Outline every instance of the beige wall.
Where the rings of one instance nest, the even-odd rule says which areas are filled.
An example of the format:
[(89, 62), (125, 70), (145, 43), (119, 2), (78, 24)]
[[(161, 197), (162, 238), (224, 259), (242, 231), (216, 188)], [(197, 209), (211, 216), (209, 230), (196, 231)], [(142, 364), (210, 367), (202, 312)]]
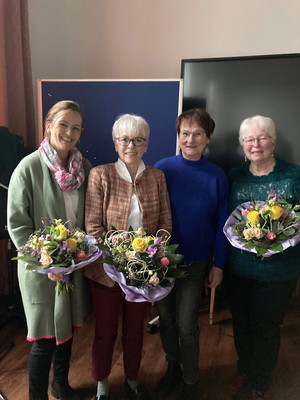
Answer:
[[(32, 65), (34, 85), (38, 78), (89, 78), (108, 79), (129, 78), (180, 78), (181, 59), (186, 58), (220, 57), (288, 53), (300, 53), (300, 0), (121, 0), (28, 0), (29, 10)], [(34, 91), (36, 97), (36, 85)]]

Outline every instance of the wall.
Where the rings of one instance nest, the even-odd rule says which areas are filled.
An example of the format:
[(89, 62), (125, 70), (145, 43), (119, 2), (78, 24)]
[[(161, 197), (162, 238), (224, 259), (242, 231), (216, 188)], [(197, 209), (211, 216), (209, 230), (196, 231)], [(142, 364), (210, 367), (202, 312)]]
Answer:
[[(34, 85), (38, 78), (98, 78), (104, 79), (133, 78), (180, 78), (180, 63), (183, 58), (221, 57), (266, 54), (295, 53), (300, 52), (300, 26), (299, 22), (300, 4), (299, 0), (251, 0), (95, 0), (28, 0), (33, 78)], [(36, 97), (36, 85), (34, 91)]]

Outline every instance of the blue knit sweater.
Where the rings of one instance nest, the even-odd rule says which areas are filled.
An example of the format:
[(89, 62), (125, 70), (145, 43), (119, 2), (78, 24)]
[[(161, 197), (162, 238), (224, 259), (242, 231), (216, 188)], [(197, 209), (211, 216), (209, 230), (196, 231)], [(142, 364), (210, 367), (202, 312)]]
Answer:
[(222, 269), (224, 268), (227, 255), (227, 240), (223, 232), (223, 226), (227, 218), (227, 208), (228, 186), (226, 175), (221, 168), (207, 161), (203, 158), (198, 161), (192, 161), (185, 159), (180, 153), (179, 155), (163, 159), (156, 163), (155, 167), (164, 171), (166, 178), (170, 199), (172, 214), (172, 243), (179, 243), (178, 252), (184, 255), (184, 263), (206, 261), (214, 251), (214, 261), (213, 265)]
[[(277, 159), (276, 164), (273, 171), (267, 175), (263, 176), (254, 176), (249, 170), (249, 163), (246, 163), (231, 170), (229, 174), (230, 191), (229, 202), (229, 209), (231, 213), (240, 203), (254, 200), (263, 201), (268, 197), (267, 191), (274, 189), (278, 196), (284, 198), (290, 203), (295, 204), (300, 202), (300, 166)], [(257, 260), (254, 254), (249, 252), (243, 251), (230, 246), (229, 255), (228, 270), (233, 274), (245, 278), (254, 279), (262, 281), (282, 281), (297, 278), (300, 274), (300, 243), (296, 247), (287, 249), (281, 254), (276, 254), (262, 260)]]

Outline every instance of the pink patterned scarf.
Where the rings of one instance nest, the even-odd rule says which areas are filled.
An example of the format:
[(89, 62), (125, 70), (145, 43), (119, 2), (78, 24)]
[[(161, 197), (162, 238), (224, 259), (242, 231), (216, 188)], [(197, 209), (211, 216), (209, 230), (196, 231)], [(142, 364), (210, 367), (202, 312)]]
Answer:
[(70, 150), (68, 162), (68, 171), (64, 168), (62, 163), (57, 153), (54, 149), (49, 142), (49, 138), (45, 138), (40, 146), (40, 150), (43, 160), (48, 167), (54, 174), (56, 180), (59, 185), (63, 191), (78, 189), (83, 183), (85, 178), (85, 174), (82, 163), (82, 156), (79, 150), (75, 147)]

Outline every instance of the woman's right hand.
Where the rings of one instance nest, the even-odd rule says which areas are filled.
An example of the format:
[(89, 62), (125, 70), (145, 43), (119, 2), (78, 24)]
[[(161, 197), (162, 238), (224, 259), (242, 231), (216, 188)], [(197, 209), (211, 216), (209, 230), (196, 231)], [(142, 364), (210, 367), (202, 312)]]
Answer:
[(61, 273), (56, 273), (56, 274), (52, 272), (49, 272), (48, 274), (48, 278), (53, 281), (57, 282), (58, 281), (62, 281), (63, 277), (63, 274)]

